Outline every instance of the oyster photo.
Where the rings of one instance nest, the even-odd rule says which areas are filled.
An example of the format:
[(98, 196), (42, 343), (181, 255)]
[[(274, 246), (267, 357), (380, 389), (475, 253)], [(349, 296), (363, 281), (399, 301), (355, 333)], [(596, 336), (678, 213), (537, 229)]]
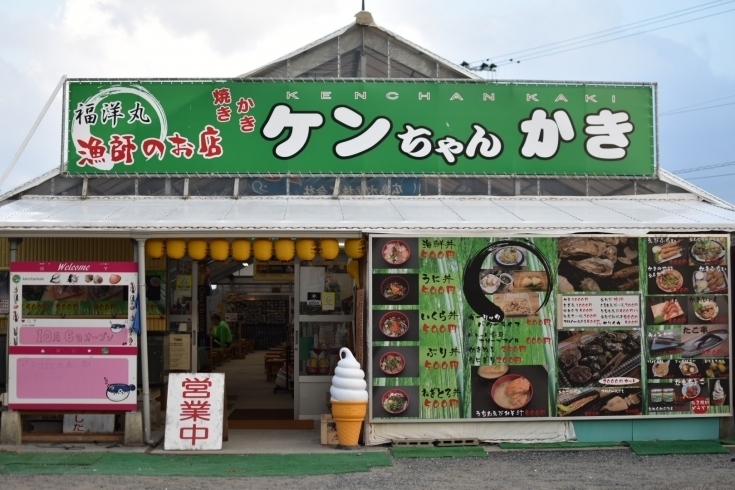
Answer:
[(623, 376), (640, 366), (641, 347), (640, 340), (640, 333), (636, 331), (587, 331), (577, 334), (573, 334), (566, 342), (560, 337), (559, 357), (559, 387), (591, 386), (599, 380), (605, 377)]
[(587, 237), (576, 236), (558, 239), (557, 249), (559, 262), (558, 277), (558, 288), (563, 293), (577, 291), (602, 292), (634, 291), (640, 288), (639, 276), (640, 272), (638, 246), (639, 248), (639, 238), (597, 236)]

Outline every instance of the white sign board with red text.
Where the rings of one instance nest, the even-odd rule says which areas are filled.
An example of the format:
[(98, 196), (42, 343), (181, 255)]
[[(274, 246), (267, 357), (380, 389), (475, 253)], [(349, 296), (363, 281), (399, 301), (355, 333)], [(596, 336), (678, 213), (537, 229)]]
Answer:
[(172, 373), (169, 375), (164, 450), (222, 450), (222, 443), (224, 416), (224, 399), (225, 375), (221, 373)]
[(9, 368), (9, 408), (16, 410), (67, 410), (134, 411), (137, 407), (137, 335), (133, 333), (132, 326), (138, 312), (136, 306), (137, 264), (133, 262), (17, 262), (11, 264), (10, 277)]

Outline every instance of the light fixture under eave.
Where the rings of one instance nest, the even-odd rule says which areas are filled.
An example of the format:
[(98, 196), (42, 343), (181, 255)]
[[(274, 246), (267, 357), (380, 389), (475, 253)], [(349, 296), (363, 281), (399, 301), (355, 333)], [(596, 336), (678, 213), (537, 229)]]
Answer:
[(241, 264), (244, 266), (242, 267), (249, 267), (249, 263), (245, 262)]

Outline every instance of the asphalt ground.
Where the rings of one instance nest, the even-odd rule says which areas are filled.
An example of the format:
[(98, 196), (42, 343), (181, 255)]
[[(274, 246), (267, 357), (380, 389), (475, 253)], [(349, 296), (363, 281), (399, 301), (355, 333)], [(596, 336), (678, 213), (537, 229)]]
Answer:
[[(392, 466), (375, 467), (366, 472), (309, 476), (277, 477), (168, 477), (140, 476), (133, 474), (107, 476), (97, 475), (48, 475), (14, 474), (0, 475), (0, 488), (40, 490), (46, 488), (88, 490), (101, 488), (118, 489), (186, 489), (220, 490), (235, 488), (280, 489), (438, 489), (444, 488), (457, 489), (621, 489), (732, 490), (735, 486), (735, 454), (656, 456), (637, 456), (627, 448), (577, 451), (564, 450), (548, 451), (503, 451), (491, 450), (486, 456), (469, 458), (443, 458), (391, 459)], [(283, 465), (289, 465), (289, 455), (283, 455)]]

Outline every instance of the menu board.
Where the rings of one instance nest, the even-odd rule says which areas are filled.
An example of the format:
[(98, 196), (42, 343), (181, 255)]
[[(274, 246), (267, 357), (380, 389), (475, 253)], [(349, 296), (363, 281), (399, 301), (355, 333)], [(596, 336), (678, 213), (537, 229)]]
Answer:
[(9, 408), (17, 410), (82, 410), (123, 411), (136, 409), (137, 336), (131, 330), (137, 313), (136, 300), (137, 264), (133, 262), (111, 263), (86, 262), (38, 263), (15, 262), (11, 264), (10, 298), (11, 306), (9, 344)]
[(631, 417), (666, 415), (727, 416), (731, 411), (729, 280), (727, 236), (573, 236), (567, 237), (508, 238), (424, 237), (371, 237), (370, 268), (370, 345), (371, 421), (469, 419)]

